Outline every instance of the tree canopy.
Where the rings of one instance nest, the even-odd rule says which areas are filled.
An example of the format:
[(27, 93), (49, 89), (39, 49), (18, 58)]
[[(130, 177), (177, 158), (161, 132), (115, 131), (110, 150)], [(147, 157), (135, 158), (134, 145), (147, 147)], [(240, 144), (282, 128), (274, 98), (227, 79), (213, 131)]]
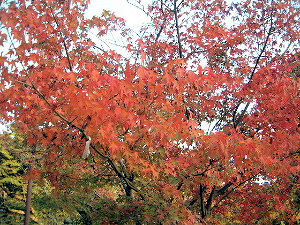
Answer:
[[(38, 179), (42, 177), (51, 181), (57, 192), (70, 193), (74, 186), (89, 198), (89, 210), (77, 210), (89, 224), (206, 224), (240, 224), (294, 222), (299, 221), (299, 155), (300, 151), (299, 82), (299, 2), (288, 0), (262, 0), (228, 2), (219, 0), (153, 0), (149, 6), (138, 0), (129, 1), (150, 17), (150, 23), (141, 28), (138, 34), (127, 28), (125, 20), (106, 10), (91, 18), (84, 16), (90, 1), (53, 0), (2, 0), (1, 5), (1, 31), (0, 35), (1, 51), (0, 114), (3, 120), (14, 123), (20, 132), (26, 135), (28, 145), (38, 147), (39, 158), (32, 167), (31, 178)], [(118, 47), (113, 49), (104, 43), (112, 32), (119, 34)]]

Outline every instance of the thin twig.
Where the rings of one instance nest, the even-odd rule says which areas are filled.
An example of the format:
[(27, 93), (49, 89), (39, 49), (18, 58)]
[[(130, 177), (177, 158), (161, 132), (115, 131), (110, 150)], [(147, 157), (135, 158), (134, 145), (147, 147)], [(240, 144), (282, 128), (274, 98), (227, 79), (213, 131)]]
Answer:
[[(67, 46), (64, 35), (63, 34), (61, 30), (59, 30), (59, 32), (63, 40), (63, 44), (66, 54), (68, 62), (69, 70), (72, 72), (73, 71), (71, 62), (69, 54), (67, 47)], [(51, 10), (51, 13), (57, 26), (58, 29), (60, 27), (56, 17), (54, 13), (53, 8), (50, 6), (49, 6)]]

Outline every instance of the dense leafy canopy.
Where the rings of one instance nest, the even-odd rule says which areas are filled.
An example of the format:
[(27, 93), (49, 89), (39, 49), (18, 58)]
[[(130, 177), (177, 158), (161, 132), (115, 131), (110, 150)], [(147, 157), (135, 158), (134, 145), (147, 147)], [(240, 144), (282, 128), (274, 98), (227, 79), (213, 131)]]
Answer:
[(25, 202), (23, 198), (24, 192), (23, 186), (24, 182), (21, 176), (24, 172), (24, 168), (20, 162), (15, 159), (11, 151), (8, 147), (7, 143), (9, 139), (3, 135), (0, 140), (0, 189), (1, 193), (0, 200), (1, 201), (0, 206), (0, 219), (3, 224), (10, 224), (10, 221), (15, 220), (16, 223), (22, 221), (23, 217), (19, 215), (19, 212), (23, 212), (25, 206)]
[[(148, 6), (143, 6), (141, 0), (133, 2), (152, 19), (136, 38), (133, 32), (125, 27), (127, 22), (108, 11), (89, 19), (84, 17), (89, 1), (51, 0), (16, 1), (2, 1), (0, 42), (3, 46), (0, 64), (2, 70), (0, 88), (1, 117), (8, 122), (14, 122), (18, 127), (18, 131), (26, 134), (29, 145), (38, 146), (39, 159), (29, 175), (36, 180), (42, 177), (49, 179), (57, 192), (70, 193), (81, 190), (81, 195), (85, 193), (90, 202), (85, 210), (77, 210), (89, 223), (102, 224), (123, 223), (148, 224), (190, 224), (234, 222), (238, 224), (268, 223), (284, 221), (294, 222), (300, 219), (297, 203), (300, 141), (299, 128), (299, 31), (299, 3), (288, 0), (240, 1), (229, 4), (225, 1), (213, 0), (201, 1), (155, 0)], [(113, 32), (118, 32), (122, 38), (121, 47), (113, 49), (100, 44)], [(81, 157), (91, 138), (90, 154), (85, 161)], [(263, 179), (267, 184), (259, 185), (257, 179)]]

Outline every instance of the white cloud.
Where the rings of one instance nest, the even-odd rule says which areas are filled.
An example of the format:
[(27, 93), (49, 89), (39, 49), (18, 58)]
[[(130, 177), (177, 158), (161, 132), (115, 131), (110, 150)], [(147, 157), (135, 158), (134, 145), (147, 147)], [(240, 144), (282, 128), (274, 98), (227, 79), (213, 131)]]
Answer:
[[(103, 1), (95, 0), (91, 0), (90, 6), (89, 6), (87, 14), (86, 13), (87, 17), (92, 17), (93, 15), (97, 15), (96, 16), (101, 14), (103, 10), (108, 10), (115, 13), (117, 15), (116, 16), (124, 18), (128, 27), (135, 31), (138, 31), (141, 27), (145, 23), (149, 22), (149, 18), (144, 12), (133, 5), (129, 3), (125, 0), (109, 0)], [(146, 0), (143, 1), (144, 4), (148, 2), (150, 3), (152, 1)]]

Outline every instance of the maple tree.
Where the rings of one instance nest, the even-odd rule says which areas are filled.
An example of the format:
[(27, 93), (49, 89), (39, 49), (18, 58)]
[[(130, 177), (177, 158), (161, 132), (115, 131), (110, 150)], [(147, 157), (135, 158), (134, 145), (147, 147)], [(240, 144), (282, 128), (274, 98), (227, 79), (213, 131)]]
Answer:
[[(2, 70), (0, 88), (1, 116), (6, 121), (12, 121), (18, 125), (19, 132), (26, 134), (29, 145), (40, 145), (44, 156), (40, 161), (43, 169), (32, 169), (31, 178), (46, 177), (60, 191), (69, 189), (76, 180), (97, 180), (97, 195), (104, 196), (100, 207), (91, 211), (89, 216), (103, 223), (124, 222), (173, 224), (222, 223), (213, 215), (232, 213), (239, 223), (246, 222), (242, 218), (253, 204), (255, 215), (251, 218), (259, 221), (261, 211), (276, 208), (281, 199), (286, 199), (287, 193), (298, 188), (300, 139), (299, 130), (299, 55), (298, 3), (294, 1), (245, 1), (229, 3), (217, 0), (197, 1), (161, 0), (144, 7), (140, 0), (133, 3), (149, 16), (152, 22), (141, 30), (141, 35), (135, 39), (125, 20), (108, 11), (89, 19), (84, 16), (90, 1), (53, 1), (49, 0), (17, 1), (2, 1), (0, 41), (4, 47), (0, 59)], [(92, 31), (100, 40), (113, 32), (119, 32), (125, 41), (124, 53), (97, 45), (97, 41), (90, 37)], [(293, 222), (299, 220), (299, 212), (292, 207), (284, 207), (277, 208), (285, 213), (284, 220)], [(267, 195), (257, 181), (261, 177), (280, 186)], [(91, 152), (84, 161), (81, 157), (85, 148)], [(86, 187), (87, 193), (94, 188)]]

